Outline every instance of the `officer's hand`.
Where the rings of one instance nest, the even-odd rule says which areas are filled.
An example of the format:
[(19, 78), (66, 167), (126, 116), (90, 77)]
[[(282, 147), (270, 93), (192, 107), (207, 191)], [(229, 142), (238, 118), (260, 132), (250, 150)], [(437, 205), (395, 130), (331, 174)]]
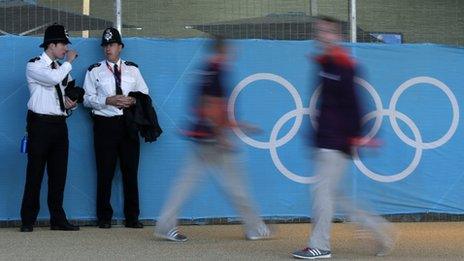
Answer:
[(123, 95), (114, 95), (116, 96), (111, 96), (106, 98), (106, 103), (107, 105), (111, 105), (121, 109), (122, 108), (126, 108), (131, 106), (132, 104), (132, 99), (131, 97), (127, 97)]
[(75, 50), (68, 50), (66, 54), (67, 60), (70, 64), (71, 63), (77, 58), (78, 54)]
[(126, 97), (130, 99), (128, 99), (129, 106), (131, 106), (135, 104), (136, 104), (136, 99), (133, 97), (132, 97), (128, 96), (130, 97)]
[(124, 108), (126, 108), (130, 107), (136, 103), (136, 99), (132, 97), (126, 96), (125, 95), (123, 100), (123, 98), (121, 98), (122, 104), (120, 105)]
[(76, 107), (77, 105), (77, 101), (73, 101), (69, 98), (66, 95), (65, 100), (65, 107), (66, 109), (70, 109)]

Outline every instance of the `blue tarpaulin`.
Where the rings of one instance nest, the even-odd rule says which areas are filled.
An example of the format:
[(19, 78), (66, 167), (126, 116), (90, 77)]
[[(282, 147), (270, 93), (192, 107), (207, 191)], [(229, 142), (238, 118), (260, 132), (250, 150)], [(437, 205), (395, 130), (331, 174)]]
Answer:
[[(358, 62), (359, 75), (356, 81), (362, 98), (366, 134), (378, 138), (384, 144), (379, 148), (358, 150), (356, 159), (345, 179), (347, 193), (360, 202), (369, 202), (372, 209), (381, 214), (436, 212), (464, 214), (464, 172), (463, 127), (460, 121), (461, 102), (464, 98), (464, 49), (434, 45), (393, 45), (355, 44), (346, 46)], [(232, 42), (234, 57), (228, 82), (231, 94), (229, 105), (235, 115), (229, 115), (262, 128), (262, 133), (252, 135), (238, 130), (234, 132), (247, 173), (251, 193), (262, 216), (311, 216), (309, 185), (313, 180), (310, 139), (314, 127), (310, 118), (315, 116), (318, 97), (316, 77), (317, 72), (310, 59), (317, 51), (312, 41), (283, 41), (241, 40)], [(185, 156), (189, 151), (190, 142), (182, 138), (178, 131), (186, 125), (192, 91), (197, 87), (197, 72), (205, 58), (207, 41), (203, 39), (171, 40), (128, 38), (121, 58), (137, 63), (149, 87), (164, 132), (158, 141), (152, 144), (142, 143), (139, 173), (139, 185), (142, 219), (156, 219)], [(41, 54), (41, 38), (2, 36), (0, 40), (0, 82), (0, 220), (17, 220), (24, 187), (27, 156), (19, 153), (20, 141), (24, 134), (29, 91), (25, 79), (25, 68), (28, 60)], [(96, 175), (91, 122), (88, 110), (81, 105), (68, 120), (70, 147), (67, 181), (64, 202), (69, 219), (95, 219)], [(238, 215), (212, 179), (204, 181), (183, 209), (181, 218), (232, 217)], [(72, 47), (80, 53), (73, 66), (72, 74), (81, 87), (88, 66), (104, 58), (98, 39), (74, 38)], [(123, 204), (121, 176), (118, 171), (113, 184), (112, 202), (116, 218), (123, 218)], [(40, 218), (48, 218), (45, 177), (42, 188)]]

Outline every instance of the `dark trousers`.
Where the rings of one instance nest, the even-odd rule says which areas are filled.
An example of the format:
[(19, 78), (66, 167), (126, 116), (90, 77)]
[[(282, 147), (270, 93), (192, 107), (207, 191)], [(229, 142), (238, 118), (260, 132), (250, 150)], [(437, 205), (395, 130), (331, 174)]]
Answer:
[(27, 125), (28, 133), (28, 158), (26, 180), (21, 209), (21, 217), (23, 225), (34, 225), (40, 208), (40, 193), (45, 167), (47, 167), (48, 181), (48, 204), (50, 215), (50, 223), (53, 225), (59, 225), (66, 221), (66, 216), (63, 207), (63, 197), (67, 172), (68, 150), (68, 132), (66, 122), (64, 117), (40, 115), (29, 112)]
[(124, 190), (124, 212), (126, 221), (138, 221), (139, 211), (138, 178), (137, 179), (140, 149), (139, 139), (130, 138), (126, 130), (125, 122), (123, 117), (105, 117), (93, 115), (94, 125), (94, 146), (96, 158), (97, 172), (97, 217), (100, 222), (110, 222), (112, 218), (113, 210), (110, 203), (112, 183), (115, 171), (117, 161), (119, 160)]

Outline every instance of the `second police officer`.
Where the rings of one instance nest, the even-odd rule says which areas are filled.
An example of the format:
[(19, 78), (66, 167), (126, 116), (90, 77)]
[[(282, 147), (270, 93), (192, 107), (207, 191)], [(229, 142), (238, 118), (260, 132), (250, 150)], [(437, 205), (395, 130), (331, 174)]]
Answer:
[(119, 31), (114, 28), (106, 28), (103, 33), (101, 43), (105, 57), (103, 61), (94, 64), (89, 67), (85, 77), (84, 88), (86, 93), (84, 99), (84, 105), (92, 109), (94, 140), (94, 147), (96, 159), (97, 175), (97, 209), (98, 227), (103, 228), (111, 228), (113, 210), (110, 203), (112, 183), (118, 159), (120, 166), (124, 191), (124, 203), (125, 227), (142, 228), (143, 224), (138, 219), (139, 215), (138, 168), (139, 163), (140, 145), (138, 137), (130, 137), (123, 116), (123, 109), (131, 107), (137, 100), (128, 96), (129, 92), (140, 92), (148, 95), (148, 88), (136, 64), (131, 62), (122, 60), (120, 55), (124, 47)]

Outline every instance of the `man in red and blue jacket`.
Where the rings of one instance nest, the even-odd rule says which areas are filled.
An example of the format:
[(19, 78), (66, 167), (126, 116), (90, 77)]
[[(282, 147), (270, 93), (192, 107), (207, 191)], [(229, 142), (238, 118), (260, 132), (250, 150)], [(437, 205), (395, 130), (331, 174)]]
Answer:
[(341, 46), (331, 45), (326, 49), (324, 54), (315, 59), (320, 68), (319, 76), (322, 88), (320, 96), (321, 102), (319, 109), (318, 126), (314, 138), (316, 147), (335, 150), (350, 154), (353, 143), (357, 138), (361, 136), (361, 121), (359, 105), (354, 83), (355, 69), (355, 61), (351, 59), (345, 50)]
[[(224, 79), (227, 72), (226, 67), (228, 56), (226, 43), (221, 39), (216, 39), (212, 46), (213, 55), (209, 58), (205, 67), (200, 76), (201, 80), (198, 92), (194, 97), (195, 101), (193, 111), (195, 118), (192, 128), (183, 133), (196, 142), (192, 146), (193, 150), (188, 159), (186, 165), (182, 168), (180, 177), (175, 183), (170, 196), (162, 211), (155, 230), (156, 236), (170, 241), (183, 242), (188, 238), (179, 232), (177, 226), (177, 216), (183, 204), (189, 197), (192, 191), (200, 182), (203, 176), (209, 171), (222, 187), (231, 200), (243, 219), (245, 230), (245, 237), (250, 240), (256, 240), (265, 239), (271, 237), (271, 231), (259, 216), (249, 195), (243, 177), (244, 173), (230, 137), (230, 129), (238, 124), (229, 120), (227, 112), (227, 92)], [(241, 123), (240, 127), (247, 127)]]
[(340, 187), (341, 180), (349, 164), (352, 150), (356, 146), (361, 145), (366, 142), (361, 136), (361, 127), (360, 106), (357, 96), (357, 91), (354, 82), (356, 65), (345, 49), (336, 43), (340, 40), (340, 26), (338, 22), (330, 18), (322, 17), (316, 23), (317, 39), (323, 50), (322, 54), (315, 59), (319, 69), (318, 77), (321, 83), (319, 114), (317, 120), (317, 128), (314, 134), (315, 158), (315, 173), (317, 180), (312, 189), (313, 198), (311, 219), (313, 227), (307, 247), (292, 254), (296, 258), (306, 259), (331, 258), (330, 236), (332, 220), (335, 210), (335, 204), (340, 204), (350, 216), (351, 220), (359, 222), (364, 228), (372, 231), (379, 247), (377, 255), (384, 255), (392, 249), (393, 241), (387, 233), (388, 223), (382, 218), (357, 209), (353, 203), (344, 196)]

